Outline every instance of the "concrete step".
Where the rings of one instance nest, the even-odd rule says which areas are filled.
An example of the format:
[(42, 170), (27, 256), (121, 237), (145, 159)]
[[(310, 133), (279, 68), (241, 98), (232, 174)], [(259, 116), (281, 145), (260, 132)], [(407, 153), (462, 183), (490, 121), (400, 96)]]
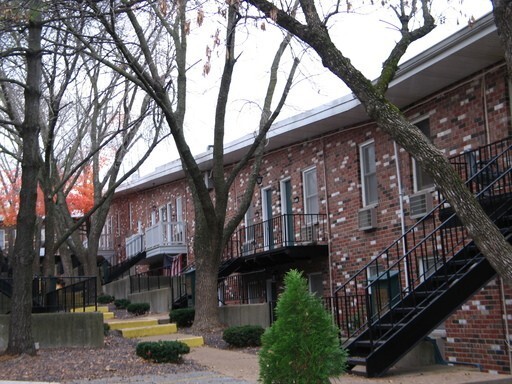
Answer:
[(202, 336), (191, 336), (189, 337), (177, 338), (176, 341), (178, 341), (182, 342), (186, 344), (190, 347), (199, 347), (204, 345), (204, 340)]
[(70, 311), (73, 312), (103, 312), (101, 313), (109, 312), (109, 310), (108, 306), (104, 305), (98, 305), (97, 307), (93, 306), (80, 307), (71, 309)]
[(118, 330), (130, 328), (136, 328), (150, 326), (158, 325), (158, 319), (152, 318), (144, 318), (140, 319), (115, 320), (108, 321), (111, 330)]
[(177, 332), (177, 327), (174, 323), (172, 324), (161, 324), (144, 326), (129, 328), (124, 328), (120, 329), (123, 337), (128, 338), (138, 338), (148, 336), (165, 335)]
[(102, 312), (103, 316), (103, 319), (106, 320), (114, 319), (115, 317), (115, 316), (114, 312)]

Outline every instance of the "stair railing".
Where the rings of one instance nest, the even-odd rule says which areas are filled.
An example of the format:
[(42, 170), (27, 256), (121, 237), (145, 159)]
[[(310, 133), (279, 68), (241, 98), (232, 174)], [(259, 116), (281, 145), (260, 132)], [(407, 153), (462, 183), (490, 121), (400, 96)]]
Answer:
[[(464, 227), (454, 224), (458, 219), (452, 210), (447, 216), (445, 211), (450, 209), (448, 203), (441, 197), (439, 203), (426, 215), (383, 251), (371, 260), (335, 291), (333, 302), (335, 317), (342, 339), (349, 340), (367, 330), (372, 338), (370, 325), (381, 318), (406, 295), (412, 293), (427, 276), (443, 267), (447, 262), (471, 242)], [(479, 169), (472, 169), (461, 161), (459, 155), (453, 159), (462, 165), (457, 169), (461, 177), (467, 178), (466, 185), (477, 194), (479, 201), (495, 205), (493, 211), (488, 213), (493, 220), (503, 217), (512, 207), (507, 206), (512, 190), (512, 143), (509, 138), (500, 142), (473, 151), (478, 162)], [(488, 156), (484, 162), (482, 154)]]

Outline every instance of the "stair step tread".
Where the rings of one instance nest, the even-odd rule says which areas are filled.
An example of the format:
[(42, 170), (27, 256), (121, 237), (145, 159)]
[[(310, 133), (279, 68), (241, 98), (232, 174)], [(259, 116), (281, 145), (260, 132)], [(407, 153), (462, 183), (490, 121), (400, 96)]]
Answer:
[(347, 363), (350, 365), (366, 365), (367, 361), (365, 357), (359, 356), (351, 356), (347, 359)]
[(169, 324), (160, 324), (142, 327), (129, 328), (125, 328), (121, 329), (122, 336), (126, 338), (135, 338), (147, 336), (162, 335), (176, 333), (177, 331), (177, 326), (173, 322)]
[(381, 328), (390, 329), (395, 327), (399, 328), (404, 326), (408, 323), (400, 322), (396, 322), (398, 323), (379, 323), (375, 325), (377, 328)]
[(381, 345), (385, 344), (387, 340), (373, 340), (375, 341), (367, 340), (359, 340), (354, 343), (354, 344), (358, 346), (367, 347), (369, 347), (373, 345)]
[(108, 323), (111, 329), (116, 330), (128, 328), (134, 328), (154, 325), (158, 325), (158, 319), (150, 318), (146, 319), (128, 320), (119, 320), (109, 321)]

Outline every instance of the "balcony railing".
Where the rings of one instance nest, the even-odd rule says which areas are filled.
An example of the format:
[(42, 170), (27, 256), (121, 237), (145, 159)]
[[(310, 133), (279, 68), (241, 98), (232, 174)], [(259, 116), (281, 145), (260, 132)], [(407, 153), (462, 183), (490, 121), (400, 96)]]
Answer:
[(146, 229), (146, 249), (150, 249), (156, 247), (178, 245), (185, 244), (185, 225), (181, 222), (161, 222)]
[(227, 245), (225, 250), (223, 259), (235, 258), (280, 248), (318, 244), (325, 244), (327, 240), (326, 225), (326, 215), (322, 214), (284, 214), (286, 215), (277, 216), (265, 221), (260, 222), (253, 225), (241, 228), (234, 233)]
[(125, 239), (127, 240), (125, 241), (126, 247), (126, 257), (129, 259), (135, 256), (144, 250), (144, 238), (143, 234), (135, 234)]
[(114, 251), (113, 238), (112, 234), (106, 234), (102, 233), (100, 236), (99, 247), (98, 249), (101, 251)]

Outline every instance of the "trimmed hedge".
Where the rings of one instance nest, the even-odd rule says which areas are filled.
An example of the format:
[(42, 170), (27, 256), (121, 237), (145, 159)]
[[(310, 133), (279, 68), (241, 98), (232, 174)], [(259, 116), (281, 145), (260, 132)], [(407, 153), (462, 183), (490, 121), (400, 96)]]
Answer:
[(261, 337), (264, 332), (264, 328), (258, 325), (244, 325), (242, 326), (235, 326), (228, 328), (224, 330), (222, 338), (229, 344), (236, 347), (253, 347), (261, 345)]
[(158, 341), (156, 342), (141, 342), (136, 345), (136, 353), (138, 357), (157, 363), (179, 363), (182, 359), (182, 355), (189, 353), (190, 349), (188, 345), (179, 341)]
[(173, 309), (169, 314), (171, 323), (175, 323), (179, 327), (190, 327), (193, 323), (195, 315), (195, 308), (183, 308), (181, 309)]
[(150, 304), (148, 303), (130, 303), (126, 308), (126, 310), (130, 313), (137, 315), (142, 315), (146, 314), (149, 310), (150, 308)]
[(116, 309), (126, 309), (131, 302), (130, 300), (126, 299), (118, 299), (114, 301), (114, 306), (115, 304)]

